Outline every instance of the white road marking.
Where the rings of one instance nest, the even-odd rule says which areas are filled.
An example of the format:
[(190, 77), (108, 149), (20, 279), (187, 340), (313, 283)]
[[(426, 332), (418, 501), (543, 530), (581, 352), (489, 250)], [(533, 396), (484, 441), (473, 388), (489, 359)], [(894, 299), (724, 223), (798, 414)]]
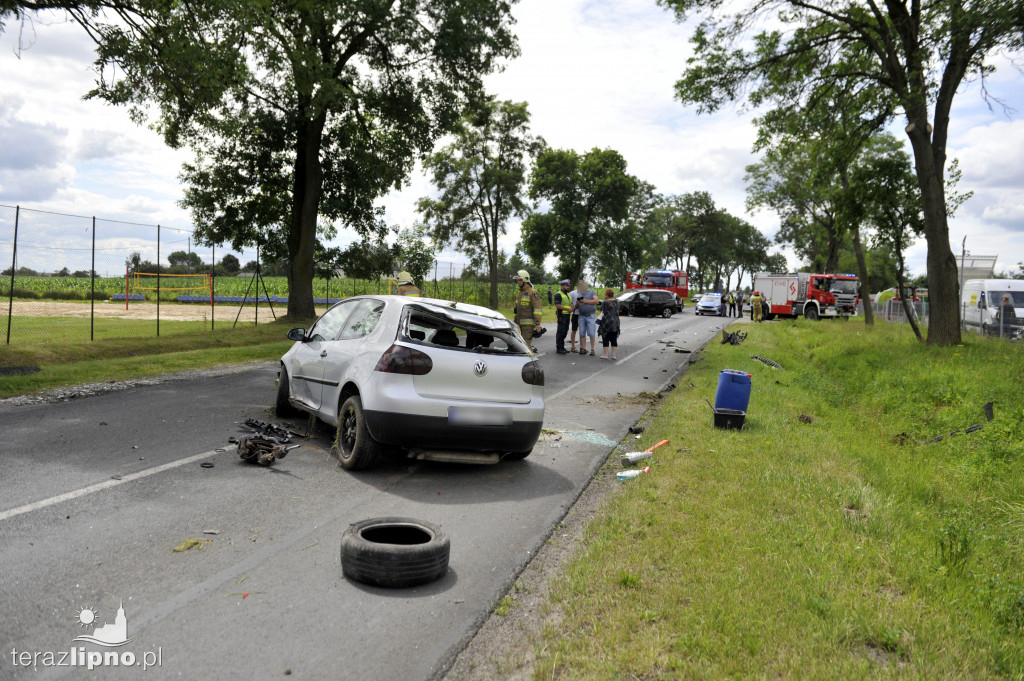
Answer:
[(158, 473), (205, 459), (221, 452), (214, 450), (185, 458), (123, 476), (119, 479), (112, 479), (73, 491), (0, 512), (0, 521), (30, 512), (116, 486), (153, 475)]

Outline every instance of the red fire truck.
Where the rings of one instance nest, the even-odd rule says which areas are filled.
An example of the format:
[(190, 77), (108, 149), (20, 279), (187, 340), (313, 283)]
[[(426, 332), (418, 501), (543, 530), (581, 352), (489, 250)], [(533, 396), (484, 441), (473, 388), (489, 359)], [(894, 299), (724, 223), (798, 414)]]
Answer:
[(754, 274), (753, 289), (760, 292), (765, 305), (764, 312), (766, 320), (781, 316), (795, 317), (803, 314), (809, 320), (816, 320), (822, 317), (843, 317), (856, 315), (858, 300), (858, 278), (854, 274), (768, 273)]
[(671, 270), (653, 269), (640, 273), (627, 273), (626, 284), (626, 289), (659, 289), (668, 290), (674, 293), (681, 306), (688, 298), (689, 294), (687, 273), (680, 270)]

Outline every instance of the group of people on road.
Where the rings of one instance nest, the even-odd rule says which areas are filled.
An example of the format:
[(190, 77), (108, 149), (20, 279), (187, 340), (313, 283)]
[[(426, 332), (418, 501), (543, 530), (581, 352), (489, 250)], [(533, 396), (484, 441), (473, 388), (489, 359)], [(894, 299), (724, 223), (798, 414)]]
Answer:
[[(587, 356), (587, 340), (591, 341), (589, 355), (596, 356), (598, 326), (602, 340), (602, 359), (616, 359), (618, 335), (620, 331), (619, 314), (619, 303), (612, 288), (605, 289), (603, 300), (599, 299), (597, 293), (582, 279), (574, 287), (567, 278), (559, 283), (559, 292), (549, 291), (549, 302), (555, 306), (557, 326), (555, 340), (557, 354), (577, 353), (577, 333), (579, 337), (579, 354)], [(532, 347), (532, 340), (538, 336), (536, 330), (541, 328), (542, 304), (539, 295), (530, 282), (530, 274), (525, 270), (520, 270), (514, 277), (519, 289), (514, 308), (514, 316), (524, 340)], [(599, 325), (597, 317), (598, 304), (601, 308), (601, 319)], [(567, 335), (570, 341), (570, 349), (564, 348)]]
[(743, 317), (743, 309), (744, 297), (742, 292), (734, 291), (730, 291), (726, 297), (725, 302), (728, 306), (728, 316)]

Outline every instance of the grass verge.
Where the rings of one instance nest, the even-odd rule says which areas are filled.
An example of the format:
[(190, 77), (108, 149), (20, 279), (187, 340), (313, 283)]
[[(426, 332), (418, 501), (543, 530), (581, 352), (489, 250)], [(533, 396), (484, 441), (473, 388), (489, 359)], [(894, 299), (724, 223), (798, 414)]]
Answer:
[(286, 337), (287, 330), (295, 326), (309, 326), (308, 322), (298, 324), (283, 318), (278, 321), (257, 326), (246, 324), (233, 329), (226, 323), (224, 329), (169, 333), (156, 337), (103, 339), (95, 341), (59, 341), (20, 346), (0, 346), (0, 367), (39, 366), (40, 372), (20, 375), (0, 375), (0, 398), (68, 385), (139, 378), (190, 369), (202, 369), (223, 365), (277, 359), (293, 344)]
[[(776, 678), (1024, 678), (1024, 415), (1020, 387), (1024, 382), (1024, 348), (993, 339), (970, 338), (953, 348), (925, 348), (897, 325), (800, 321), (749, 326), (750, 336), (741, 346), (712, 344), (659, 407), (636, 449), (670, 438), (652, 461), (650, 474), (628, 481), (587, 530), (583, 550), (550, 590), (563, 616), (547, 626), (537, 649), (534, 679)], [(704, 398), (714, 400), (719, 369), (744, 369), (754, 376), (747, 426), (740, 432), (715, 429)], [(986, 424), (981, 405), (995, 400), (995, 420)], [(780, 372), (750, 358), (765, 356), (784, 366)], [(978, 432), (948, 436), (977, 422), (985, 425)], [(943, 441), (924, 444), (941, 433)]]

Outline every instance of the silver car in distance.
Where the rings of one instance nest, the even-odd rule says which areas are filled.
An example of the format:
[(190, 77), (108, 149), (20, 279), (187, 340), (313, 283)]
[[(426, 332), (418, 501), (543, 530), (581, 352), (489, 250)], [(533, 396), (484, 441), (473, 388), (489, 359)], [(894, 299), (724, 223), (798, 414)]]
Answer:
[(300, 409), (338, 427), (339, 460), (344, 468), (355, 470), (372, 466), (387, 448), (403, 449), (417, 459), (493, 463), (500, 460), (527, 458), (540, 436), (544, 414), (544, 372), (511, 322), (502, 315), (484, 307), (435, 299), (384, 295), (368, 295), (346, 299), (333, 306), (308, 329), (291, 329), (287, 337), (297, 342), (282, 358), (275, 412), (280, 416), (290, 416)]

